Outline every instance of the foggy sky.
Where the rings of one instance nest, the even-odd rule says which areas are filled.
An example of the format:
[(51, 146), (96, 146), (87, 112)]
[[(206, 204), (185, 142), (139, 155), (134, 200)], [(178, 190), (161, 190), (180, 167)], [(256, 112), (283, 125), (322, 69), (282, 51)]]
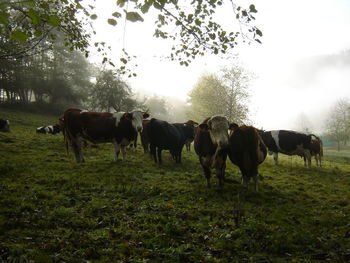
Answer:
[[(332, 104), (341, 98), (350, 98), (350, 51), (350, 36), (347, 32), (350, 28), (350, 1), (344, 0), (266, 0), (253, 2), (256, 6), (258, 12), (256, 16), (256, 24), (263, 32), (262, 45), (256, 44), (246, 45), (242, 44), (235, 50), (239, 55), (240, 61), (258, 77), (250, 88), (252, 96), (250, 101), (251, 119), (256, 126), (266, 129), (296, 129), (301, 115), (309, 120), (314, 131), (319, 133), (323, 128), (323, 123)], [(153, 38), (153, 21), (146, 18), (144, 23), (128, 23), (123, 31), (124, 24), (114, 28), (101, 21), (96, 26), (99, 36), (112, 46), (116, 57), (120, 56), (120, 49), (124, 47), (131, 53), (138, 56), (136, 70), (138, 77), (128, 80), (135, 92), (139, 90), (145, 93), (175, 97), (186, 101), (188, 93), (203, 72), (216, 72), (224, 65), (228, 65), (231, 61), (209, 55), (203, 58), (199, 58), (188, 67), (180, 67), (177, 62), (170, 62), (164, 58), (170, 47), (169, 42), (164, 41)], [(105, 19), (115, 10), (113, 5), (107, 6), (115, 1), (104, 1), (100, 17)], [(232, 18), (222, 17), (225, 21)]]

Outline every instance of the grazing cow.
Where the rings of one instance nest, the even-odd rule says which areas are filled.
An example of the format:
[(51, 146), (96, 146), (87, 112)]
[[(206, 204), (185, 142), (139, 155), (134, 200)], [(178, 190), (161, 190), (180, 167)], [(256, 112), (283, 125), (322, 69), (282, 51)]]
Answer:
[(36, 128), (36, 133), (46, 134), (50, 134), (55, 135), (60, 133), (61, 132), (61, 128), (59, 124), (57, 124), (55, 125), (43, 126)]
[(142, 123), (143, 129), (140, 133), (141, 143), (144, 150), (144, 153), (149, 153), (150, 151), (149, 149), (150, 141), (148, 136), (149, 132), (149, 127), (150, 120), (143, 120)]
[(66, 147), (68, 147), (68, 142), (70, 143), (74, 151), (77, 162), (85, 162), (81, 150), (81, 140), (82, 138), (91, 142), (96, 143), (112, 142), (115, 147), (115, 160), (116, 162), (121, 149), (123, 158), (124, 160), (126, 156), (125, 147), (130, 144), (131, 141), (134, 141), (138, 131), (142, 131), (142, 119), (147, 118), (150, 114), (139, 111), (134, 111), (129, 113), (121, 112), (116, 113), (100, 112), (89, 112), (78, 109), (69, 109), (65, 111), (63, 119), (64, 123), (64, 132), (66, 140)]
[[(322, 141), (320, 138), (315, 135), (311, 134), (312, 137), (310, 146), (310, 150), (311, 156), (315, 156), (316, 164), (318, 166), (322, 167), (321, 159), (323, 156), (323, 146)], [(306, 159), (304, 156), (304, 163), (306, 167)]]
[(9, 120), (0, 119), (0, 131), (3, 132), (10, 132), (10, 124)]
[(311, 135), (307, 135), (302, 133), (294, 132), (296, 131), (283, 130), (263, 131), (259, 130), (260, 135), (268, 149), (269, 153), (274, 155), (275, 165), (278, 165), (278, 153), (282, 153), (288, 155), (297, 155), (305, 158), (308, 162), (308, 167), (311, 167), (311, 154), (310, 149), (311, 139)]
[(229, 123), (226, 117), (217, 115), (208, 118), (203, 121), (198, 127), (196, 131), (194, 142), (194, 147), (195, 151), (199, 158), (199, 161), (203, 169), (204, 174), (206, 178), (208, 188), (212, 187), (211, 186), (210, 181), (211, 173), (211, 169), (215, 168), (219, 186), (222, 187), (224, 182), (225, 170), (226, 166), (227, 152), (226, 147), (228, 146), (228, 142), (229, 134), (228, 136)]
[(231, 132), (229, 138), (229, 143), (228, 156), (232, 163), (238, 166), (242, 174), (242, 182), (248, 189), (248, 185), (250, 178), (253, 178), (255, 185), (255, 190), (258, 191), (258, 166), (265, 160), (267, 153), (267, 149), (263, 141), (255, 127), (245, 125), (239, 126), (236, 124), (231, 124), (230, 127)]
[(162, 150), (169, 150), (172, 156), (176, 163), (181, 163), (181, 155), (183, 147), (187, 139), (194, 138), (194, 126), (191, 122), (171, 124), (165, 121), (160, 120), (152, 118), (150, 121), (148, 129), (148, 136), (150, 144), (150, 150), (151, 154), (154, 158), (155, 162), (163, 163), (162, 162), (161, 154)]

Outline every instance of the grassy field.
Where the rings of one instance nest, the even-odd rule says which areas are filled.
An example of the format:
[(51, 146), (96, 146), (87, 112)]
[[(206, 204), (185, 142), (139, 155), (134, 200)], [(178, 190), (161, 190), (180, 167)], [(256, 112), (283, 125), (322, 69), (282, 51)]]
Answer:
[(35, 128), (42, 125), (53, 124), (57, 121), (56, 117), (5, 110), (0, 110), (0, 118), (10, 119), (12, 134), (0, 133), (0, 262), (247, 262), (350, 262), (350, 156), (325, 150), (324, 167), (304, 168), (302, 158), (280, 156), (280, 167), (274, 167), (271, 155), (260, 167), (261, 177), (260, 192), (253, 192), (253, 184), (248, 191), (241, 186), (239, 170), (228, 161), (227, 166), (227, 181), (221, 191), (216, 184), (216, 178), (212, 178), (213, 187), (208, 189), (196, 156), (193, 152), (184, 152), (183, 164), (177, 165), (172, 161), (169, 154), (164, 152), (164, 165), (155, 165), (148, 155), (144, 155), (139, 145), (136, 153), (128, 152), (126, 161), (113, 162), (113, 148), (111, 144), (100, 145), (96, 148), (89, 146), (84, 150), (86, 163), (77, 164), (72, 153), (66, 155), (62, 135), (57, 136), (36, 134)]

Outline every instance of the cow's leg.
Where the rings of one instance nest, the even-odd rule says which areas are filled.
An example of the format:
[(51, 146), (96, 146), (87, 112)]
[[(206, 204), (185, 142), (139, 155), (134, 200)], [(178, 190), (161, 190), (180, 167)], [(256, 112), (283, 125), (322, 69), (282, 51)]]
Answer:
[(126, 146), (121, 145), (121, 149), (123, 161), (124, 160), (126, 159)]
[(150, 152), (151, 156), (153, 156), (155, 163), (157, 163), (156, 148), (157, 147), (152, 144), (150, 144)]
[(311, 154), (309, 150), (305, 150), (304, 155), (304, 156), (306, 159), (308, 163), (308, 167), (311, 168)]
[(161, 165), (162, 161), (161, 155), (162, 149), (158, 147), (157, 149), (157, 153), (158, 161)]
[(318, 155), (319, 157), (319, 166), (322, 167), (321, 158), (322, 158), (320, 154)]
[(225, 164), (223, 158), (219, 157), (220, 158), (216, 158), (216, 166), (215, 164), (217, 179), (218, 179), (218, 183), (220, 188), (223, 186), (224, 180)]
[(115, 154), (114, 161), (117, 161), (118, 160), (119, 152), (120, 154), (121, 145), (116, 142), (114, 142), (115, 150)]
[(258, 188), (259, 182), (258, 174), (257, 173), (253, 175), (253, 178), (255, 186), (255, 191), (258, 192)]
[(209, 157), (199, 157), (199, 160), (201, 165), (203, 169), (204, 174), (207, 182), (207, 187), (210, 188), (211, 188), (210, 178), (211, 176), (211, 168), (210, 170), (211, 164), (211, 158)]
[(81, 142), (80, 138), (76, 138), (72, 141), (72, 145), (71, 143), (76, 159), (76, 160), (78, 163), (85, 162), (81, 149)]
[[(303, 156), (304, 161), (304, 165), (306, 168), (306, 158), (307, 157)], [(317, 159), (316, 157), (316, 161), (317, 163)]]
[(276, 167), (278, 164), (278, 153), (277, 152), (273, 152), (273, 156)]

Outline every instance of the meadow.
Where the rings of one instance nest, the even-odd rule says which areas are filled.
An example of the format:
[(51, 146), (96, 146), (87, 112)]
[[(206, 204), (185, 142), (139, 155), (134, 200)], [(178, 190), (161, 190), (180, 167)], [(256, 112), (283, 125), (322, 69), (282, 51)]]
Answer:
[(197, 157), (194, 152), (183, 151), (183, 164), (174, 164), (168, 152), (163, 152), (164, 165), (155, 164), (149, 156), (144, 154), (139, 144), (136, 152), (128, 152), (126, 161), (113, 162), (113, 145), (101, 144), (96, 147), (89, 144), (84, 150), (86, 162), (81, 164), (76, 163), (72, 152), (66, 153), (62, 135), (57, 136), (36, 134), (36, 127), (57, 123), (57, 116), (44, 115), (0, 109), (0, 118), (10, 119), (12, 133), (0, 133), (0, 262), (209, 262), (350, 262), (350, 154), (340, 154), (326, 148), (323, 167), (316, 167), (314, 160), (312, 169), (305, 168), (302, 158), (280, 156), (280, 166), (274, 166), (271, 155), (260, 167), (260, 192), (253, 191), (253, 183), (247, 191), (240, 183), (240, 174), (237, 168), (228, 161), (226, 175), (227, 181), (222, 189), (217, 188), (216, 178), (212, 177), (212, 188), (208, 189)]

